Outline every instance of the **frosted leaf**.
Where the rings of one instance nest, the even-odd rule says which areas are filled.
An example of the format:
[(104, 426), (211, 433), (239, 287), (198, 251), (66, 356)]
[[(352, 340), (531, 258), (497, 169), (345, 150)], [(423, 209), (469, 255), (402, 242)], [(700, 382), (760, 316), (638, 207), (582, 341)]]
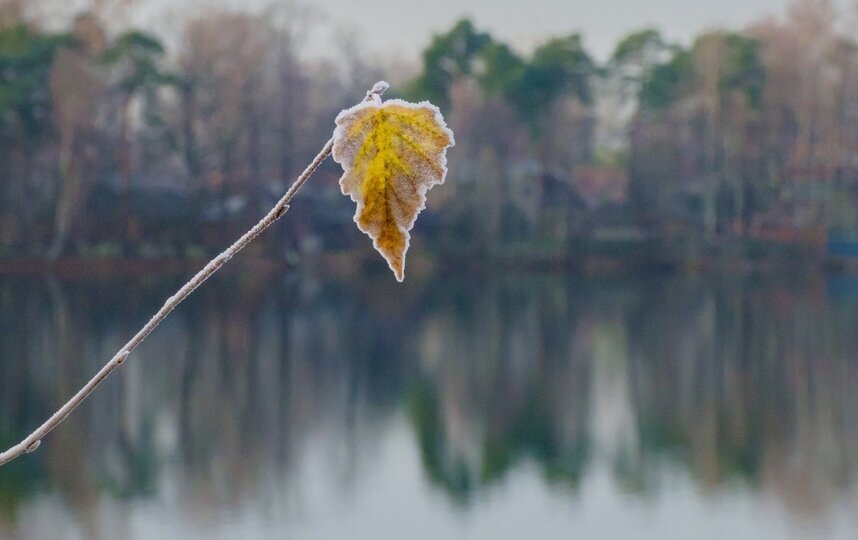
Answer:
[(374, 247), (383, 255), (399, 282), (404, 280), (405, 255), (409, 246), (411, 229), (418, 215), (425, 207), (426, 193), (432, 186), (443, 183), (447, 174), (446, 149), (455, 145), (453, 133), (446, 125), (438, 108), (428, 102), (415, 104), (399, 100), (392, 100), (382, 103), (378, 98), (357, 105), (340, 113), (336, 119), (337, 128), (334, 133), (333, 158), (343, 166), (344, 173), (340, 180), (341, 191), (358, 204), (354, 219), (360, 230), (372, 238)]

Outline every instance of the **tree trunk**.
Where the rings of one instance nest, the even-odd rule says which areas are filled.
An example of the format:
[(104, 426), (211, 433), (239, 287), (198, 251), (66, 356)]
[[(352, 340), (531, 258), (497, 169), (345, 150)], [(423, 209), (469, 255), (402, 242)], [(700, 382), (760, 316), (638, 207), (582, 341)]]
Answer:
[(74, 220), (74, 215), (80, 199), (82, 188), (80, 177), (77, 173), (73, 155), (72, 141), (65, 141), (61, 143), (59, 160), (60, 188), (58, 192), (58, 198), (55, 217), (54, 236), (47, 255), (51, 260), (56, 260), (65, 252), (71, 232)]

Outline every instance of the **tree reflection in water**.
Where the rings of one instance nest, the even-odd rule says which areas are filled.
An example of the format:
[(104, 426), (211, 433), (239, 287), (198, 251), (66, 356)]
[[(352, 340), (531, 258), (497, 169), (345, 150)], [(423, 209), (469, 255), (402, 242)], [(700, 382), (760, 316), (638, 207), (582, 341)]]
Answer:
[[(519, 467), (536, 465), (544, 481), (568, 497), (586, 497), (581, 482), (596, 467), (605, 467), (621, 490), (641, 498), (662, 490), (665, 467), (683, 468), (702, 491), (716, 493), (735, 481), (780, 499), (787, 509), (815, 517), (855, 488), (858, 446), (858, 280), (843, 277), (794, 279), (645, 276), (600, 279), (552, 275), (453, 276), (395, 287), (385, 274), (340, 282), (307, 276), (280, 282), (245, 274), (223, 277), (198, 292), (37, 453), (10, 464), (0, 472), (0, 537), (21, 530), (22, 511), (47, 498), (73, 516), (84, 536), (104, 537), (104, 500), (121, 505), (156, 499), (173, 501), (192, 523), (250, 504), (303, 505), (308, 459), (322, 459), (327, 479), (359, 499), (363, 481), (380, 455), (380, 442), (399, 420), (408, 421), (426, 480), (464, 509)], [(7, 446), (47, 415), (103, 362), (177, 284), (170, 281), (65, 282), (7, 278), (0, 283), (0, 441)], [(107, 520), (121, 532), (126, 525), (119, 510)]]

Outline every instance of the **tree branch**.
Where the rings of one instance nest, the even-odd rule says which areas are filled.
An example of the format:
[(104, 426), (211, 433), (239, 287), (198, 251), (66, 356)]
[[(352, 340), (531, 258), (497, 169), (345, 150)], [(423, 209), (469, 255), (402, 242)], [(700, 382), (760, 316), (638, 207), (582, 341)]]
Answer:
[[(290, 187), (286, 193), (262, 219), (228, 248), (213, 259), (174, 294), (165, 303), (153, 317), (120, 349), (112, 359), (54, 414), (21, 442), (0, 454), (0, 467), (22, 455), (33, 452), (39, 447), (43, 438), (56, 427), (78, 406), (117, 368), (124, 363), (127, 358), (160, 323), (183, 301), (197, 288), (234, 256), (276, 221), (288, 210), (290, 201), (332, 151), (334, 139), (330, 139), (309, 165)], [(389, 86), (386, 82), (380, 81), (367, 93), (365, 101), (379, 98)]]

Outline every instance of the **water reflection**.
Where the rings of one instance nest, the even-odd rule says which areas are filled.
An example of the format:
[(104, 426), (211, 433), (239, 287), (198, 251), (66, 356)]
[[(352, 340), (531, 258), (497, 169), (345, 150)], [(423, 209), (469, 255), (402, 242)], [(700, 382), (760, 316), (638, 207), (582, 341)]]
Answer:
[[(218, 533), (250, 538), (287, 527), (294, 537), (318, 537), (343, 525), (352, 537), (398, 537), (373, 526), (378, 509), (408, 498), (407, 522), (433, 515), (426, 537), (481, 535), (480, 515), (495, 504), (527, 509), (533, 489), (581, 522), (602, 511), (604, 484), (623, 501), (613, 519), (619, 533), (640, 532), (638, 520), (621, 512), (643, 501), (666, 500), (678, 508), (692, 498), (707, 512), (725, 501), (747, 511), (760, 501), (774, 501), (781, 512), (773, 519), (733, 510), (734, 518), (771, 534), (796, 521), (819, 535), (837, 536), (840, 524), (832, 517), (856, 509), (858, 489), (858, 281), (850, 278), (719, 278), (650, 276), (598, 280), (550, 275), (454, 276), (392, 288), (386, 275), (343, 281), (316, 278), (260, 279), (249, 271), (208, 284), (153, 335), (134, 358), (34, 454), (0, 470), (0, 538), (70, 537), (95, 538), (169, 536), (209, 538)], [(10, 443), (42, 419), (112, 354), (178, 284), (168, 281), (91, 283), (4, 279), (0, 285), (0, 443)], [(675, 520), (644, 506), (649, 523)]]

